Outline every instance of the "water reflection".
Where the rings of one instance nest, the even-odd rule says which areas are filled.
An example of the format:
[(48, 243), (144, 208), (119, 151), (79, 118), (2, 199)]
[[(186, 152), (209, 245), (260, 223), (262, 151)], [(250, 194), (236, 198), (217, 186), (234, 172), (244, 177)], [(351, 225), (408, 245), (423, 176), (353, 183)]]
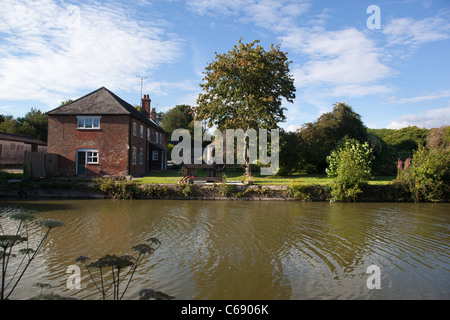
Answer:
[[(96, 259), (106, 254), (133, 254), (131, 248), (153, 235), (162, 240), (162, 246), (141, 265), (126, 295), (126, 299), (137, 299), (140, 289), (151, 288), (165, 292), (179, 299), (443, 299), (450, 299), (449, 204), (344, 203), (260, 201), (182, 201), (144, 200), (123, 201), (103, 200), (74, 200), (70, 201), (33, 201), (0, 203), (0, 210), (35, 210), (41, 219), (56, 219), (64, 222), (66, 227), (54, 230), (42, 254), (14, 294), (15, 299), (29, 298), (32, 290), (36, 296), (40, 290), (31, 286), (37, 282), (50, 282), (54, 293), (82, 299), (99, 299), (83, 268), (82, 290), (68, 290), (66, 269), (81, 255)], [(367, 267), (376, 263), (381, 269), (381, 290), (369, 290), (366, 285)]]

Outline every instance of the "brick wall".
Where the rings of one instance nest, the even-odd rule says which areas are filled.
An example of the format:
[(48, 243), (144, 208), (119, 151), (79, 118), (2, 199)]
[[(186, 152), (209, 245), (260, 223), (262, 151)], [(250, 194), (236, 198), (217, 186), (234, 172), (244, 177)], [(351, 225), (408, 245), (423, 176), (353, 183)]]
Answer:
[[(58, 154), (58, 172), (55, 174), (64, 176), (76, 174), (76, 151), (79, 149), (96, 149), (99, 153), (99, 164), (86, 164), (86, 175), (100, 175), (123, 176), (127, 175), (138, 176), (143, 175), (153, 169), (162, 167), (152, 163), (151, 158), (152, 156), (150, 151), (150, 163), (147, 159), (147, 149), (150, 147), (147, 139), (147, 126), (142, 122), (136, 119), (126, 115), (120, 116), (107, 116), (103, 115), (100, 120), (100, 129), (95, 130), (81, 129), (77, 129), (77, 120), (76, 116), (49, 116), (48, 123), (49, 132), (48, 137), (48, 153), (53, 153)], [(151, 142), (156, 142), (156, 130), (150, 127), (151, 137)], [(136, 148), (136, 163), (133, 165), (133, 148)], [(166, 142), (163, 134), (161, 146), (165, 147)], [(136, 123), (136, 135), (134, 135), (133, 128), (133, 123)], [(140, 153), (142, 147), (142, 164), (140, 161)], [(141, 138), (141, 125), (143, 129), (143, 134)], [(161, 154), (158, 159), (160, 164)]]
[(100, 129), (94, 130), (83, 130), (77, 129), (77, 120), (76, 116), (49, 116), (48, 123), (48, 153), (53, 153), (58, 154), (58, 175), (76, 175), (76, 149), (97, 149), (99, 153), (99, 164), (86, 164), (86, 175), (100, 175), (123, 176), (128, 175), (128, 125), (130, 120), (130, 116), (102, 116), (100, 123)]

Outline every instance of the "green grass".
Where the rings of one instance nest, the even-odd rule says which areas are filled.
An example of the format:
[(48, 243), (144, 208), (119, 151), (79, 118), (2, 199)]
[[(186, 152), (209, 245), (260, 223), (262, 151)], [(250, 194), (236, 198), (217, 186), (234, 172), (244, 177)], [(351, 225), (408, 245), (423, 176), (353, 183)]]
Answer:
[(0, 181), (6, 182), (7, 180), (14, 179), (21, 179), (23, 178), (23, 174), (22, 173), (8, 172), (1, 170), (0, 171)]
[[(308, 184), (327, 184), (331, 183), (332, 179), (328, 178), (326, 174), (301, 174), (286, 176), (261, 176), (258, 172), (254, 172), (252, 178), (252, 183), (256, 185), (289, 185), (292, 181)], [(160, 173), (155, 173), (149, 176), (136, 179), (137, 182), (144, 184), (171, 184), (178, 183), (183, 177), (182, 172), (164, 172)], [(368, 183), (381, 185), (390, 183), (396, 178), (389, 176), (378, 176)], [(228, 181), (246, 181), (242, 172), (228, 172), (226, 175)], [(200, 171), (198, 176), (206, 176), (206, 171)]]

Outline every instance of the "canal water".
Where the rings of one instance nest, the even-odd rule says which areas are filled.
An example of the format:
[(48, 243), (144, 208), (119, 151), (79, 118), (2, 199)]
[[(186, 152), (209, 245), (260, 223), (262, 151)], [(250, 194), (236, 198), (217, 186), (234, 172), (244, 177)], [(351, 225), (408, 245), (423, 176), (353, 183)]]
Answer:
[[(138, 255), (132, 248), (152, 237), (160, 238), (161, 244), (154, 253), (146, 257), (138, 268), (123, 299), (138, 299), (141, 289), (152, 289), (164, 292), (178, 299), (283, 299), (450, 299), (450, 204), (377, 203), (344, 203), (277, 201), (91, 200), (43, 200), (39, 201), (0, 201), (0, 210), (3, 233), (12, 233), (16, 225), (7, 215), (17, 212), (32, 212), (37, 220), (52, 219), (62, 221), (66, 226), (53, 229), (38, 258), (33, 262), (11, 297), (13, 299), (29, 299), (40, 295), (41, 291), (79, 299), (101, 299), (84, 266), (74, 261), (80, 256), (90, 257), (90, 263), (105, 255)], [(68, 272), (73, 265), (80, 267), (80, 288), (71, 288), (75, 282), (66, 281), (75, 274)], [(42, 235), (41, 227), (30, 227), (29, 238), (36, 243)], [(14, 270), (19, 260), (19, 254), (11, 260), (9, 270)], [(39, 288), (36, 283), (49, 284), (51, 288)]]

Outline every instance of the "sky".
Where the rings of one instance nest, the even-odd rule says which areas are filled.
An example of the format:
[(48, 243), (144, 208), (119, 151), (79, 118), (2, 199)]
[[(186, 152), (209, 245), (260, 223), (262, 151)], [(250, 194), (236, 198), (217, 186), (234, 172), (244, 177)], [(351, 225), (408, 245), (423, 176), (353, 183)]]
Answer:
[(287, 120), (279, 126), (291, 132), (308, 122), (314, 122), (322, 113), (331, 111), (336, 102), (345, 102), (359, 114), (367, 127), (396, 129), (414, 125), (424, 129), (450, 125), (450, 0), (402, 0), (396, 1), (326, 0), (154, 0), (114, 1), (0, 0), (0, 113), (20, 117), (33, 108), (46, 112), (59, 106), (62, 101), (76, 99), (104, 86), (132, 105), (140, 105), (141, 94), (149, 94), (154, 108), (164, 112), (179, 104), (196, 105), (205, 68), (219, 54), (231, 51), (241, 38), (245, 44), (258, 39), (267, 51), (271, 44), (279, 45), (291, 61), (290, 70), (295, 81), (296, 97), (293, 103), (284, 102)]

